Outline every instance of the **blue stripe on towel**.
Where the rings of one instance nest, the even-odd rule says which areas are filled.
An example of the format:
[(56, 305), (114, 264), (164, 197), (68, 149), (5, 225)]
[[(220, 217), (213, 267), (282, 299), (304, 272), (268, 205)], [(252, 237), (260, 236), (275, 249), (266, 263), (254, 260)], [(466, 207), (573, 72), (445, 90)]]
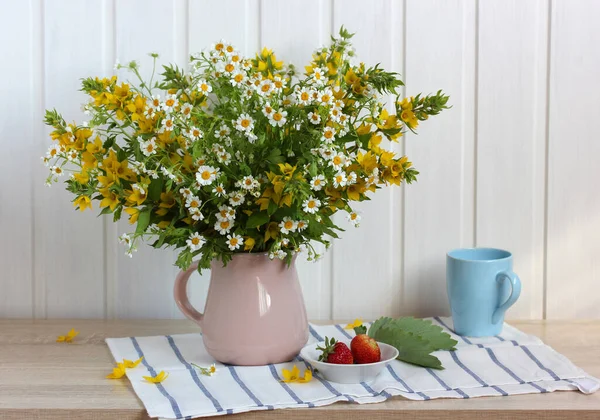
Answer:
[(354, 338), (339, 324), (335, 325), (335, 326), (346, 338), (350, 339)]
[(232, 366), (228, 366), (229, 371), (233, 378), (247, 395), (252, 399), (257, 406), (261, 407), (264, 405), (263, 404), (252, 392), (240, 378), (237, 373), (234, 367)]
[(193, 380), (198, 387), (204, 394), (212, 403), (218, 413), (224, 410), (223, 409), (218, 401), (217, 401), (203, 384), (198, 376), (196, 371), (183, 357), (180, 351), (171, 336), (167, 335), (166, 337), (171, 347), (178, 359), (186, 368), (189, 372)]
[[(519, 377), (511, 370), (505, 365), (500, 362), (497, 358), (495, 354), (492, 349), (486, 348), (488, 354), (494, 363), (504, 370), (508, 374), (520, 384), (525, 384), (526, 382)], [(547, 390), (532, 382), (527, 383), (541, 392), (546, 394)]]
[[(387, 364), (387, 368), (393, 378), (403, 386), (406, 390), (406, 392), (411, 393), (415, 393), (415, 391), (403, 380), (398, 376), (391, 366), (391, 364)], [(416, 394), (420, 396), (425, 400), (429, 400), (431, 398), (430, 397), (421, 392), (416, 392)]]
[(316, 340), (320, 341), (324, 341), (324, 338), (318, 334), (314, 328), (309, 323), (309, 330), (310, 332)]
[(535, 355), (525, 346), (521, 346), (521, 347), (526, 354), (536, 363), (539, 368), (545, 371), (549, 374), (550, 374), (553, 379), (557, 381), (561, 379), (550, 369), (545, 367)]
[[(169, 394), (161, 383), (157, 383), (155, 384), (158, 389), (169, 401), (173, 410), (174, 414), (177, 419), (182, 417), (180, 409), (177, 403), (173, 397)], [(144, 355), (136, 338), (134, 337), (129, 337), (137, 353), (139, 358), (142, 358), (142, 362), (149, 372), (153, 377), (157, 375), (156, 371), (154, 369), (148, 362)]]
[(438, 381), (438, 383), (444, 387), (446, 391), (454, 391), (456, 392), (465, 399), (471, 398), (468, 395), (460, 389), (458, 388), (453, 389), (446, 384), (431, 368), (426, 368), (426, 371)]
[[(313, 378), (317, 379), (320, 382), (335, 396), (343, 396), (350, 402), (356, 402), (353, 398), (348, 395), (340, 393), (337, 389), (335, 389), (331, 383), (325, 380), (319, 376), (315, 374), (313, 374)], [(308, 369), (310, 366), (308, 362), (299, 355), (295, 358), (306, 365)]]
[(458, 365), (467, 373), (471, 376), (481, 385), (485, 387), (490, 387), (494, 389), (502, 395), (504, 396), (508, 396), (508, 393), (497, 386), (494, 385), (490, 386), (471, 370), (465, 365), (460, 361), (455, 351), (449, 351), (452, 357), (456, 363)]
[[(450, 327), (441, 320), (441, 318), (436, 316), (434, 319), (445, 328), (451, 332), (455, 333), (454, 332)], [(466, 343), (470, 345), (473, 345), (473, 343), (466, 337), (455, 334), (459, 337)], [(477, 344), (477, 347), (481, 348), (485, 347), (481, 344)]]

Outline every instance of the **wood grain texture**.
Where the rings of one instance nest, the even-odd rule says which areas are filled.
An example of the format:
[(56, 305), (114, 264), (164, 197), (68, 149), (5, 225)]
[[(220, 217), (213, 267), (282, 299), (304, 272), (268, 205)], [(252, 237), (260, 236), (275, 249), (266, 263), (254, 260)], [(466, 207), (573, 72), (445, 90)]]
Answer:
[(588, 129), (598, 117), (600, 90), (600, 82), (588, 83), (587, 76), (600, 74), (600, 33), (593, 29), (600, 18), (600, 3), (592, 1), (577, 1), (567, 4), (555, 0), (552, 4), (551, 65), (549, 120), (547, 247), (547, 317), (553, 319), (566, 317), (573, 318), (600, 318), (600, 294), (596, 291), (600, 277), (600, 242), (597, 237), (600, 230), (600, 189), (597, 184), (600, 177), (600, 144), (596, 133), (590, 133)]
[[(541, 318), (543, 310), (544, 214), (547, 60), (548, 2), (544, 0), (524, 2), (514, 1), (487, 1), (479, 3), (479, 29), (477, 107), (476, 246), (492, 246), (510, 250), (514, 256), (514, 271), (520, 276), (523, 286), (521, 296), (510, 312), (511, 316), (528, 319)], [(521, 104), (517, 112), (515, 104)]]
[[(109, 380), (103, 379), (113, 364), (112, 356), (104, 342), (105, 337), (176, 334), (199, 331), (193, 322), (182, 320), (139, 320), (117, 321), (79, 320), (0, 320), (0, 420), (11, 420), (24, 418), (45, 420), (102, 419), (146, 419), (145, 412), (127, 380)], [(292, 419), (323, 418), (344, 420), (353, 419), (416, 419), (420, 420), (471, 419), (509, 420), (516, 419), (553, 420), (565, 419), (592, 420), (600, 417), (600, 393), (586, 395), (576, 392), (555, 392), (555, 393), (512, 396), (507, 398), (491, 397), (462, 400), (441, 399), (424, 402), (410, 401), (397, 397), (383, 403), (360, 405), (342, 403), (306, 410), (278, 410), (267, 413), (258, 412), (236, 415), (235, 419)], [(534, 334), (592, 375), (600, 377), (600, 362), (597, 355), (600, 350), (600, 322), (517, 321), (512, 324), (526, 333)], [(55, 343), (56, 336), (64, 333), (73, 327), (81, 332), (73, 344)]]
[[(435, 313), (450, 314), (445, 285), (445, 253), (450, 249), (473, 246), (474, 125), (475, 89), (473, 82), (475, 71), (475, 18), (476, 10), (474, 2), (448, 1), (441, 0), (433, 2), (408, 1), (406, 8), (406, 46), (405, 78), (407, 96), (420, 91), (428, 93), (442, 89), (451, 95), (451, 109), (421, 124), (418, 135), (407, 135), (404, 141), (406, 154), (420, 173), (417, 184), (405, 186), (404, 219), (404, 264), (401, 314), (424, 316)], [(430, 36), (421, 36), (420, 24), (427, 20)], [(426, 67), (421, 64), (425, 61), (429, 62)]]

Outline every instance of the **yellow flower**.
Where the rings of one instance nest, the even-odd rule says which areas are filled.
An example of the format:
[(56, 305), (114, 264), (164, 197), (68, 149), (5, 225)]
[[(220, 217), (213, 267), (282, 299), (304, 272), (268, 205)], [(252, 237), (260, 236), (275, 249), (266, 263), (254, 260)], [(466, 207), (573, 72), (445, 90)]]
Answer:
[(164, 381), (168, 376), (169, 374), (163, 371), (161, 371), (155, 376), (143, 376), (143, 377), (147, 382), (154, 383), (160, 383)]
[(360, 318), (358, 318), (354, 320), (354, 322), (348, 324), (343, 328), (348, 329), (353, 329), (362, 325), (363, 324), (363, 320)]
[(143, 117), (144, 112), (146, 105), (146, 100), (143, 96), (137, 95), (133, 101), (130, 101), (126, 108), (132, 113), (131, 118), (133, 122)]
[(353, 70), (351, 67), (346, 73), (344, 77), (345, 82), (349, 85), (353, 85), (360, 82), (360, 79)]
[(92, 209), (92, 206), (90, 197), (83, 195), (81, 195), (75, 199), (73, 203), (74, 207), (78, 207), (81, 212), (85, 211), (88, 208)]
[(289, 383), (293, 382), (304, 383), (308, 382), (312, 380), (312, 373), (308, 368), (304, 372), (304, 376), (302, 377), (299, 376), (300, 372), (297, 366), (295, 364), (290, 372), (288, 369), (282, 369), (282, 378), (283, 376), (282, 382)]
[(89, 181), (89, 175), (87, 171), (88, 170), (83, 170), (82, 172), (73, 174), (73, 177), (78, 183), (83, 184), (87, 184)]
[(105, 377), (108, 379), (119, 379), (123, 377), (125, 375), (126, 371), (124, 363), (117, 363), (117, 367), (113, 368), (113, 372)]
[(129, 222), (131, 224), (135, 224), (137, 221), (139, 216), (140, 210), (136, 208), (131, 207), (127, 207), (126, 209), (125, 207), (125, 212), (130, 215)]
[(69, 343), (80, 333), (72, 328), (65, 336), (58, 336), (56, 342), (62, 342)]
[(357, 155), (357, 162), (359, 163), (366, 173), (370, 173), (376, 168), (378, 164), (376, 155), (375, 155), (370, 151), (364, 154), (359, 151)]
[(255, 239), (245, 236), (244, 239), (244, 250), (246, 251), (250, 251), (254, 248), (255, 244)]
[(124, 359), (122, 364), (127, 368), (134, 368), (139, 365), (143, 358), (143, 356), (138, 359), (134, 361)]
[(128, 195), (126, 198), (128, 202), (128, 203), (139, 206), (140, 205), (145, 201), (147, 197), (146, 193), (143, 189), (139, 188), (134, 188), (131, 190), (127, 190)]
[(107, 188), (102, 188), (98, 190), (102, 194), (103, 198), (100, 203), (100, 208), (109, 207), (113, 212), (120, 202), (117, 194), (116, 193), (111, 191)]

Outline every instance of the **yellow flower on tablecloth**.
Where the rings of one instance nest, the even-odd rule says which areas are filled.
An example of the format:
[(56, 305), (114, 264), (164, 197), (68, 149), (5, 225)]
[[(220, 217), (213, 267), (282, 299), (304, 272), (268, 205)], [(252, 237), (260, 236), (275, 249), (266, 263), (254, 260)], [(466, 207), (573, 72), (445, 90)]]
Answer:
[(283, 376), (282, 382), (287, 383), (295, 382), (304, 383), (308, 382), (312, 380), (312, 373), (308, 368), (304, 372), (304, 376), (300, 378), (300, 372), (297, 366), (294, 365), (291, 371), (287, 369), (282, 369), (282, 378)]
[(125, 359), (123, 361), (123, 365), (127, 368), (134, 368), (138, 366), (142, 360), (143, 358), (143, 356), (138, 359), (134, 361), (129, 360)]
[(360, 318), (356, 318), (353, 323), (350, 323), (348, 324), (343, 328), (348, 329), (353, 329), (362, 325), (363, 324), (363, 320)]
[(167, 372), (161, 371), (155, 376), (143, 376), (143, 377), (147, 382), (154, 383), (160, 383), (164, 381), (168, 376), (169, 375)]
[(113, 372), (105, 377), (108, 379), (119, 379), (123, 377), (124, 376), (126, 372), (126, 368), (124, 364), (125, 363), (119, 363), (118, 362), (117, 367), (113, 368)]
[(58, 336), (56, 342), (62, 342), (69, 343), (73, 341), (74, 337), (76, 337), (79, 333), (79, 332), (72, 328), (66, 335), (62, 336)]

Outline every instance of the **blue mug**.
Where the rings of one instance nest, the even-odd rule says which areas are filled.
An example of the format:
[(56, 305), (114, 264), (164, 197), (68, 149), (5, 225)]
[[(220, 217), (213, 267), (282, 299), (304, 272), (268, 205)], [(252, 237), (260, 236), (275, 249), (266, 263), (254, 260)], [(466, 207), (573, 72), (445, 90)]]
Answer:
[(511, 252), (490, 248), (474, 248), (470, 249), (457, 249), (447, 253), (447, 289), (455, 332), (460, 335), (477, 337), (498, 335), (502, 330), (506, 310), (515, 303), (521, 293), (521, 283), (519, 277), (512, 271), (513, 261)]

